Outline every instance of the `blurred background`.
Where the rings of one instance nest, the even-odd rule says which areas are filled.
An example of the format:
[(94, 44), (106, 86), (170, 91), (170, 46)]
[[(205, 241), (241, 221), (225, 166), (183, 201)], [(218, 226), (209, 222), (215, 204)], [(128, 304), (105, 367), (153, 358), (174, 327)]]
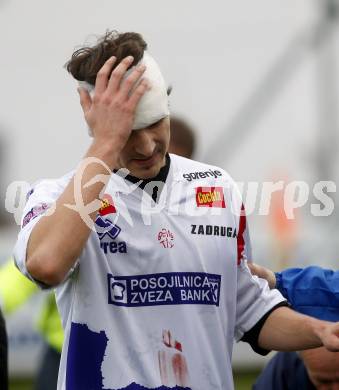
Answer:
[[(0, 0), (1, 67), (0, 144), (0, 264), (10, 255), (18, 230), (13, 215), (5, 210), (6, 189), (14, 181), (23, 181), (31, 184), (41, 178), (56, 178), (73, 169), (84, 154), (90, 142), (78, 100), (75, 83), (62, 67), (76, 47), (86, 42), (91, 42), (108, 29), (140, 32), (148, 42), (150, 51), (158, 61), (167, 81), (173, 88), (171, 96), (171, 111), (187, 120), (196, 131), (197, 147), (195, 159), (220, 166), (228, 171), (240, 185), (249, 214), (254, 261), (276, 270), (289, 266), (317, 264), (338, 269), (337, 256), (339, 245), (338, 195), (334, 191), (323, 194), (323, 203), (313, 193), (314, 185), (320, 181), (338, 182), (338, 149), (339, 143), (338, 120), (338, 40), (339, 0), (264, 0), (257, 2), (238, 0), (207, 2), (199, 0), (161, 2), (154, 0), (133, 3), (102, 0), (97, 3), (87, 0), (49, 2), (38, 0), (27, 2), (16, 0)], [(41, 340), (34, 327), (35, 315), (42, 298), (38, 296), (7, 319), (10, 351), (10, 373), (12, 378), (32, 378), (37, 367)], [(236, 372), (246, 373), (260, 368), (268, 360), (251, 352), (246, 345), (235, 345), (234, 366)], [(265, 182), (281, 182), (283, 188), (273, 194), (266, 215), (262, 215), (261, 200)], [(294, 213), (295, 219), (288, 219), (284, 211), (285, 188), (292, 183), (295, 193), (290, 201), (299, 206)], [(321, 211), (329, 198), (335, 207), (330, 216), (312, 216), (313, 205), (319, 205)], [(300, 200), (303, 194), (309, 195), (304, 202)]]

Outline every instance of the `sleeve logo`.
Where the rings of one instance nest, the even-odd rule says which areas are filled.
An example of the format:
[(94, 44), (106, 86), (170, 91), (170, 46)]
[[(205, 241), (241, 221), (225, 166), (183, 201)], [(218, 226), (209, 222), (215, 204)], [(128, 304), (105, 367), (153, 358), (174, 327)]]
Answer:
[(48, 205), (46, 203), (42, 203), (42, 204), (35, 206), (26, 214), (23, 220), (22, 227), (23, 228), (32, 220), (43, 213), (48, 209)]
[(112, 198), (109, 194), (104, 194), (103, 198), (101, 200), (101, 206), (99, 210), (99, 214), (102, 216), (104, 216), (108, 214), (112, 214), (116, 213), (116, 209)]

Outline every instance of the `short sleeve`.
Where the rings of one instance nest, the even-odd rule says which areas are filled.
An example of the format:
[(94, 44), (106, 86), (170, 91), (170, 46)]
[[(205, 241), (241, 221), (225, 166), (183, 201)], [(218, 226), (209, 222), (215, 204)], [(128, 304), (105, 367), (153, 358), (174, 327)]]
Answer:
[(252, 275), (248, 267), (246, 261), (242, 261), (238, 266), (237, 271), (237, 296), (236, 313), (235, 338), (238, 342), (248, 330), (253, 328), (256, 323), (268, 312), (277, 305), (285, 300), (278, 290), (269, 288), (267, 281)]
[(13, 252), (15, 264), (22, 273), (31, 280), (36, 283), (41, 287), (45, 287), (35, 280), (28, 272), (26, 266), (26, 255), (27, 245), (32, 231), (41, 218), (45, 216), (48, 210), (52, 208), (55, 202), (64, 190), (64, 186), (61, 186), (57, 181), (45, 180), (34, 185), (27, 195), (27, 201), (25, 205), (21, 222), (21, 227)]
[(232, 196), (232, 205), (235, 215), (238, 228), (237, 243), (237, 292), (236, 313), (235, 338), (238, 342), (245, 333), (254, 327), (264, 316), (267, 313), (281, 302), (285, 302), (285, 300), (278, 290), (270, 290), (267, 281), (252, 275), (247, 265), (247, 261), (252, 261), (252, 252), (250, 240), (250, 236), (245, 209), (239, 190), (234, 185)]

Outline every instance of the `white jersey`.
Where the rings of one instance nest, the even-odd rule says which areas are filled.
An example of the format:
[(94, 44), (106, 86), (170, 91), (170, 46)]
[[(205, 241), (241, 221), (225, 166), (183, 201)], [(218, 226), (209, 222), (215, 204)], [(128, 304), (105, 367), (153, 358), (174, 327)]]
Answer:
[[(242, 204), (234, 183), (227, 173), (218, 168), (172, 155), (168, 176), (157, 203), (143, 190), (114, 173), (105, 191), (104, 201), (96, 220), (96, 231), (92, 231), (79, 259), (64, 282), (56, 288), (56, 298), (65, 331), (65, 338), (59, 374), (58, 390), (163, 390), (167, 389), (218, 390), (233, 389), (231, 362), (233, 341), (241, 339), (269, 310), (284, 300), (277, 290), (269, 290), (266, 282), (251, 275), (246, 264), (246, 257), (251, 258), (245, 215), (241, 214)], [(63, 191), (73, 175), (69, 174), (59, 180), (39, 182), (31, 191), (24, 213), (23, 225), (15, 249), (15, 261), (23, 273), (29, 276), (25, 264), (27, 242), (34, 226)]]

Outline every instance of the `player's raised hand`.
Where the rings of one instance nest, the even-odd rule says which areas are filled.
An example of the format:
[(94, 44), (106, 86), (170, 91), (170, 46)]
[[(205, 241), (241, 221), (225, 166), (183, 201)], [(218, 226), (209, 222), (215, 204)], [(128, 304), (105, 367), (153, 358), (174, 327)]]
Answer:
[(126, 143), (131, 132), (135, 116), (136, 107), (141, 98), (149, 87), (147, 81), (142, 76), (146, 68), (143, 64), (135, 67), (129, 75), (125, 77), (127, 71), (133, 62), (133, 56), (128, 56), (121, 61), (112, 72), (116, 59), (112, 57), (108, 59), (97, 74), (93, 97), (83, 88), (79, 88), (80, 101), (84, 114), (86, 120), (93, 133), (95, 141), (102, 142), (113, 142), (117, 151), (120, 151)]

